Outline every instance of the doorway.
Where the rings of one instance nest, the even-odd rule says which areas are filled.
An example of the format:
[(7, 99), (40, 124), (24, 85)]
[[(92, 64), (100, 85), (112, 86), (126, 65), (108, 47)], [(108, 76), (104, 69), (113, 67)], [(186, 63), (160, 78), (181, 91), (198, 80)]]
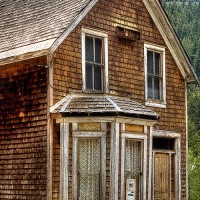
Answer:
[(176, 187), (175, 174), (176, 164), (175, 160), (176, 156), (175, 147), (175, 139), (163, 138), (153, 138), (153, 192), (154, 200), (176, 200), (175, 187)]

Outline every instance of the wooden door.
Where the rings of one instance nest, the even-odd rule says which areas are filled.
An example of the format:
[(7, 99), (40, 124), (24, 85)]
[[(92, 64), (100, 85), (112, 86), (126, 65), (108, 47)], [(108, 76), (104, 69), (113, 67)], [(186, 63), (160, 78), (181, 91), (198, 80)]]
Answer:
[(154, 158), (154, 200), (169, 200), (170, 198), (170, 160), (170, 155), (167, 153), (155, 153)]

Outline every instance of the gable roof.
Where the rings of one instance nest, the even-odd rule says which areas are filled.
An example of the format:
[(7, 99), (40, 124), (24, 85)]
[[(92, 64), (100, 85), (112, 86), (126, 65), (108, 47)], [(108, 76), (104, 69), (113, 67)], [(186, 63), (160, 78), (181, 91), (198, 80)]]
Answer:
[[(44, 1), (36, 0), (33, 1), (29, 0), (26, 1), (22, 0), (0, 0), (0, 65), (3, 64), (38, 56), (46, 55), (55, 51), (56, 49), (78, 24), (96, 3), (99, 0), (42, 0)], [(186, 81), (190, 82), (198, 80), (196, 75), (191, 65), (190, 61), (181, 44), (164, 10), (161, 5), (160, 0), (142, 0), (162, 36), (178, 67)]]
[[(49, 49), (53, 44), (66, 29), (68, 29), (70, 24), (77, 18), (79, 14), (83, 12), (83, 9), (89, 7), (91, 0), (32, 0), (23, 1), (25, 0), (0, 0), (0, 60), (21, 55), (32, 52), (39, 52), (39, 55), (43, 54), (47, 54)], [(93, 0), (93, 4), (95, 3)]]

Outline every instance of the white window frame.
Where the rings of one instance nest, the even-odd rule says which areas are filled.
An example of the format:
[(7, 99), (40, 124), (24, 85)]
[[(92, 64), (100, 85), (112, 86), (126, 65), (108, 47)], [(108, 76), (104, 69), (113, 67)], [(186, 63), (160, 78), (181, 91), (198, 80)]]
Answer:
[(153, 171), (153, 137), (165, 138), (172, 139), (174, 138), (175, 140), (175, 173), (176, 171), (175, 178), (175, 199), (177, 200), (181, 199), (181, 135), (178, 133), (173, 132), (169, 131), (159, 130), (153, 131), (153, 127), (151, 127), (150, 130), (150, 134), (149, 157), (149, 181), (148, 196), (148, 200), (154, 200), (153, 187), (154, 175), (152, 169)]
[(108, 34), (100, 31), (84, 28), (82, 28), (81, 36), (82, 40), (81, 39), (82, 43), (82, 79), (83, 81), (82, 90), (87, 92), (88, 90), (86, 88), (86, 74), (85, 65), (86, 61), (85, 54), (85, 37), (87, 34), (92, 36), (95, 37), (101, 37), (103, 39), (104, 45), (104, 67), (102, 88), (102, 92), (109, 93), (108, 78)]
[(104, 200), (105, 200), (106, 190), (106, 125), (105, 123), (101, 123), (101, 127), (102, 131), (78, 131), (78, 126), (77, 122), (72, 124), (73, 128), (73, 134), (72, 132), (73, 140), (72, 160), (72, 199), (74, 200), (78, 200), (77, 197), (77, 190), (78, 192), (77, 183), (77, 171), (78, 173), (77, 165), (77, 161), (78, 143), (78, 139), (81, 138), (100, 138), (101, 142), (101, 176), (100, 189), (101, 199)]
[[(141, 133), (137, 133), (129, 132), (125, 131), (125, 124), (123, 124), (122, 127), (121, 144), (121, 200), (125, 200), (124, 192), (124, 174), (125, 156), (125, 147), (126, 139), (133, 139), (143, 141), (143, 161), (142, 159), (143, 165), (143, 172), (141, 181), (142, 199), (140, 200), (146, 200), (146, 175), (147, 157), (147, 137), (146, 133), (142, 134)], [(145, 129), (146, 131), (146, 128)]]
[[(148, 106), (163, 108), (166, 108), (166, 73), (165, 54), (165, 48), (150, 44), (144, 44), (144, 64), (145, 82), (145, 105)], [(148, 49), (150, 51), (157, 52), (161, 54), (162, 70), (162, 87), (160, 88), (160, 92), (162, 95), (160, 100), (153, 99), (149, 99), (148, 96), (148, 82), (147, 65), (147, 53)]]

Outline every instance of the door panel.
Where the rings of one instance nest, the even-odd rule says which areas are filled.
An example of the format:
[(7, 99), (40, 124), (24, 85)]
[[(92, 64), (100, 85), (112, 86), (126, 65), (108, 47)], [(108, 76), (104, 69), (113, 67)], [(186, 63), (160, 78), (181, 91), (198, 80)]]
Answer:
[(100, 138), (95, 138), (89, 139), (91, 138), (84, 139), (86, 138), (80, 138), (78, 144), (78, 178), (79, 198), (81, 200), (96, 200), (100, 199), (100, 175), (101, 157), (100, 158), (101, 150)]
[[(129, 199), (139, 200), (141, 195), (141, 186), (140, 181), (142, 170), (142, 161), (141, 163), (142, 155), (142, 142), (140, 141), (135, 140), (131, 139), (127, 139), (125, 145), (125, 155), (124, 178), (125, 182), (124, 187), (127, 187), (127, 180), (133, 179), (135, 184), (133, 192), (134, 198), (129, 197), (131, 198)], [(127, 191), (127, 188), (125, 188), (125, 191)]]
[(170, 187), (169, 185), (170, 175), (169, 160), (170, 162), (169, 154), (165, 153), (155, 153), (154, 162), (154, 199), (157, 200), (169, 200), (169, 193)]

